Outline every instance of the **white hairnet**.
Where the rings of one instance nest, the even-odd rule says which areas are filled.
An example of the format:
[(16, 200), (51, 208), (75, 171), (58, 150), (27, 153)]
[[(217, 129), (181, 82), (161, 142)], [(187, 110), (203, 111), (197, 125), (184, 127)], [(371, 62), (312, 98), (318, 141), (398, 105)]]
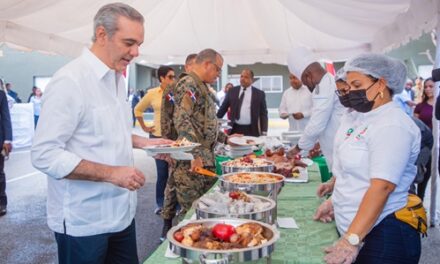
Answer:
[(308, 66), (312, 63), (318, 61), (310, 50), (304, 47), (293, 47), (288, 54), (287, 62), (289, 71), (299, 79), (301, 79), (302, 74), (305, 69)]
[(380, 54), (367, 53), (355, 57), (349, 60), (345, 63), (344, 68), (346, 73), (352, 71), (358, 72), (362, 73), (366, 75), (370, 75), (375, 78), (384, 78), (387, 82), (387, 87), (392, 90), (394, 94), (398, 94), (402, 92), (405, 84), (407, 73), (407, 69), (404, 63), (399, 60)]
[(336, 73), (335, 77), (335, 81), (339, 81), (341, 80), (345, 81), (346, 79), (346, 72), (344, 68), (345, 67), (340, 68)]

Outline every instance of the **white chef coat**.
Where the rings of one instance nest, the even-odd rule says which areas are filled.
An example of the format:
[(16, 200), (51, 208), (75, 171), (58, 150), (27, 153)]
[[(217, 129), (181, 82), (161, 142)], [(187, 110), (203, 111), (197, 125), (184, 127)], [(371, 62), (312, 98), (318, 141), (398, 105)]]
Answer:
[(330, 170), (332, 167), (332, 161), (334, 137), (339, 125), (342, 114), (345, 108), (341, 105), (337, 96), (335, 93), (336, 87), (334, 77), (327, 72), (322, 78), (320, 82), (314, 90), (312, 94), (312, 113), (309, 121), (305, 128), (304, 132), (297, 145), (302, 149), (307, 151), (313, 148), (313, 147), (319, 139), (321, 150), (325, 157)]
[[(309, 90), (306, 86), (302, 86), (298, 89), (294, 89), (291, 87), (284, 91), (279, 108), (279, 112), (280, 116), (284, 113), (290, 114), (289, 115), (288, 119), (289, 123), (289, 131), (300, 131), (302, 132), (305, 128), (310, 118), (312, 109), (312, 95)], [(292, 115), (293, 113), (297, 113), (300, 112), (304, 115), (304, 118), (299, 120), (294, 119)]]
[(126, 99), (126, 94), (123, 76), (110, 69), (89, 50), (85, 48), (82, 55), (59, 70), (48, 85), (42, 101), (42, 109), (31, 152), (32, 163), (38, 169), (48, 175), (47, 215), (49, 227), (54, 231), (74, 236), (84, 236), (121, 231), (130, 225), (134, 217), (136, 208), (136, 193), (106, 182), (98, 182), (83, 180), (71, 180), (64, 177), (71, 173), (82, 159), (108, 165), (123, 166), (134, 166), (131, 133), (131, 108)]
[(361, 202), (373, 178), (386, 180), (396, 185), (395, 189), (390, 195), (381, 214), (374, 225), (376, 225), (388, 215), (404, 207), (406, 203), (409, 188), (415, 177), (417, 169), (414, 165), (420, 150), (421, 135), (418, 127), (393, 101), (366, 113), (354, 112), (343, 117), (335, 139), (333, 173), (336, 178), (336, 182), (332, 197), (337, 228), (341, 234), (345, 233), (353, 220), (359, 208)]

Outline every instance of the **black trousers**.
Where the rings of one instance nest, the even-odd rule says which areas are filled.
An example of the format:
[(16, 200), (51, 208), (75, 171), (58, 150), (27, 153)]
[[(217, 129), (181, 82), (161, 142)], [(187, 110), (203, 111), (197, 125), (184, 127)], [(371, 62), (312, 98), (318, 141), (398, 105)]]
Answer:
[(231, 130), (230, 134), (242, 134), (246, 136), (250, 136), (259, 137), (259, 131), (257, 131), (253, 130), (251, 125), (241, 125), (234, 123)]
[(133, 221), (126, 229), (119, 232), (102, 234), (82, 237), (74, 237), (66, 234), (56, 233), (55, 234), (58, 250), (58, 260), (60, 264), (122, 264), (138, 264), (137, 248), (136, 241), (135, 221)]
[(3, 155), (0, 155), (0, 205), (5, 206), (7, 205), (7, 198), (5, 190), (6, 190), (6, 179), (4, 171), (4, 164), (5, 160)]

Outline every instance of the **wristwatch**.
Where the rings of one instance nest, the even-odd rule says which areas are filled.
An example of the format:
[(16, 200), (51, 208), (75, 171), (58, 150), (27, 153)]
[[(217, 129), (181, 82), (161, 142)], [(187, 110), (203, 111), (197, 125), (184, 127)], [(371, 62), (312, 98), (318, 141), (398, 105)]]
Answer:
[(348, 233), (350, 234), (346, 234), (344, 237), (349, 243), (350, 244), (354, 246), (359, 246), (361, 243), (360, 237), (356, 234), (352, 233)]

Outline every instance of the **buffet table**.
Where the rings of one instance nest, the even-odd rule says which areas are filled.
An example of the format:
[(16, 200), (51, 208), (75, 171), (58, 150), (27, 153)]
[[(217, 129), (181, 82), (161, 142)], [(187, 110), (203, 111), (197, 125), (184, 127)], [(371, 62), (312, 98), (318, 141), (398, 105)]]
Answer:
[[(293, 217), (298, 225), (300, 229), (279, 229), (282, 237), (275, 243), (275, 250), (272, 256), (272, 263), (323, 263), (324, 254), (323, 249), (331, 244), (338, 239), (338, 236), (334, 222), (327, 224), (317, 222), (312, 219), (315, 211), (320, 202), (316, 195), (316, 190), (321, 181), (318, 167), (314, 163), (309, 169), (309, 182), (301, 184), (286, 183), (278, 197), (278, 217)], [(181, 258), (171, 259), (164, 256), (168, 243), (166, 240), (156, 250), (143, 264), (154, 264), (159, 263), (163, 264), (174, 263), (182, 263)], [(266, 263), (266, 258), (262, 260), (248, 263)], [(187, 215), (189, 219), (194, 211), (191, 210)]]

